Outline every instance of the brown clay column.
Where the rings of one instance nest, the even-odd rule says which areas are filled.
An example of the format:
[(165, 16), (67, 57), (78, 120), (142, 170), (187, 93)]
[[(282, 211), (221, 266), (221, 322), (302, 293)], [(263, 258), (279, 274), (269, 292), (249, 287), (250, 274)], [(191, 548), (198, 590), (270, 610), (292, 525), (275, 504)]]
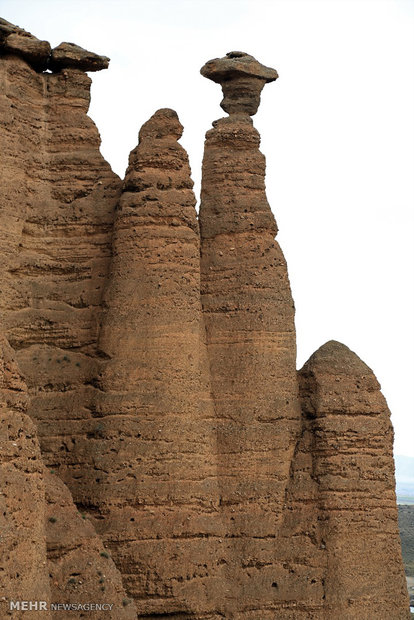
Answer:
[(250, 118), (257, 111), (263, 86), (277, 78), (276, 71), (263, 66), (251, 56), (241, 52), (230, 52), (226, 57), (208, 62), (201, 70), (202, 75), (221, 84), (224, 96), (221, 106), (230, 115), (213, 123), (213, 128), (207, 132), (204, 155), (200, 215), (201, 237), (201, 290), (211, 372), (212, 389), (218, 420), (218, 453), (222, 516), (226, 524), (229, 590), (225, 617), (242, 610), (256, 609), (262, 619), (271, 617), (278, 591), (273, 585), (278, 570), (274, 557), (290, 465), (298, 430), (299, 410), (295, 362), (296, 352), (293, 303), (284, 256), (275, 238), (277, 227), (266, 197), (265, 186), (265, 158), (259, 149), (260, 137)]
[[(337, 341), (330, 341), (318, 349), (299, 372), (301, 399), (305, 422), (305, 432), (312, 437), (309, 446), (312, 457), (312, 479), (316, 487), (317, 517), (307, 525), (310, 531), (317, 522), (319, 532), (315, 533), (320, 548), (324, 551), (325, 572), (323, 584), (323, 610), (318, 617), (357, 620), (364, 618), (386, 618), (402, 620), (409, 617), (408, 598), (401, 553), (396, 500), (393, 455), (393, 431), (388, 407), (373, 371), (349, 348)], [(318, 558), (316, 552), (309, 564), (316, 565)], [(301, 499), (300, 487), (296, 495)], [(296, 507), (289, 497), (289, 503)]]
[(93, 451), (95, 468), (90, 474), (91, 502), (97, 504), (96, 527), (103, 535), (124, 578), (124, 586), (137, 603), (138, 615), (198, 613), (197, 618), (215, 604), (214, 581), (216, 550), (219, 546), (217, 531), (217, 495), (214, 421), (208, 379), (200, 296), (200, 241), (187, 154), (178, 142), (183, 129), (174, 110), (163, 109), (157, 111), (141, 128), (138, 146), (132, 151), (114, 226), (113, 257), (108, 288), (105, 294), (103, 323), (99, 342), (102, 354), (107, 360), (99, 382), (102, 392), (96, 406), (96, 430), (91, 436), (89, 449)]

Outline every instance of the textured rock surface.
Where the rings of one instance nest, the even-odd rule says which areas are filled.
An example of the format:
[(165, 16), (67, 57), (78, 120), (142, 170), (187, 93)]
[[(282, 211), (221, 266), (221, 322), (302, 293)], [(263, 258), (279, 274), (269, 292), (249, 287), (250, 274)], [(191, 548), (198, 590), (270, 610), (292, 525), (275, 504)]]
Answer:
[(17, 56), (22, 58), (37, 71), (44, 71), (48, 69), (55, 72), (70, 68), (85, 71), (97, 71), (108, 68), (110, 58), (89, 51), (73, 43), (65, 42), (52, 49), (49, 42), (39, 40), (30, 33), (0, 18), (0, 56)]
[(103, 393), (96, 410), (102, 432), (92, 441), (96, 464), (101, 471), (98, 489), (88, 483), (78, 494), (98, 507), (96, 526), (112, 549), (129, 593), (135, 597), (141, 614), (196, 611), (202, 612), (215, 604), (211, 589), (217, 576), (209, 565), (218, 545), (217, 539), (206, 540), (209, 534), (215, 534), (218, 497), (216, 478), (214, 420), (209, 390), (200, 298), (199, 234), (187, 155), (178, 142), (182, 127), (175, 112), (165, 109), (157, 111), (140, 131), (139, 145), (132, 151), (114, 226), (113, 256), (100, 341), (101, 350), (107, 359), (99, 383)]
[(109, 62), (109, 58), (105, 56), (101, 56), (92, 52), (88, 51), (77, 45), (69, 42), (65, 42), (52, 49), (50, 59), (48, 65), (52, 71), (58, 71), (67, 68), (73, 68), (85, 71), (97, 71), (108, 68)]
[[(5, 338), (0, 335), (0, 531), (1, 535), (0, 588), (0, 617), (5, 618), (11, 615), (15, 618), (20, 618), (25, 614), (9, 611), (9, 601), (32, 600), (50, 602), (50, 590), (46, 559), (46, 543), (44, 526), (45, 510), (44, 467), (42, 462), (34, 424), (25, 413), (27, 402), (26, 386), (14, 361), (12, 351)], [(31, 611), (33, 618), (51, 618), (48, 612)]]
[[(228, 118), (217, 120), (206, 136), (200, 217), (201, 245), (187, 155), (178, 142), (183, 130), (174, 111), (161, 109), (142, 127), (123, 185), (99, 154), (99, 135), (88, 114), (90, 80), (83, 72), (107, 67), (107, 59), (67, 43), (54, 48), (0, 19), (0, 321), (8, 339), (0, 345), (0, 396), (2, 435), (0, 456), (2, 523), (6, 532), (0, 575), (2, 617), (7, 615), (7, 598), (75, 603), (94, 601), (114, 603), (108, 618), (159, 618), (229, 620), (409, 618), (397, 529), (391, 429), (387, 407), (372, 372), (344, 346), (330, 342), (313, 355), (297, 377), (295, 366), (294, 310), (284, 257), (275, 239), (277, 229), (264, 192), (265, 163), (250, 116), (256, 112), (263, 85), (278, 74), (240, 51), (206, 64), (202, 73), (222, 85)], [(48, 66), (57, 73), (39, 73)]]
[[(41, 601), (46, 603), (47, 610), (30, 610), (32, 618), (62, 618), (62, 611), (50, 612), (50, 603), (76, 604), (94, 602), (100, 604), (109, 602), (113, 608), (105, 613), (105, 618), (136, 618), (136, 612), (132, 601), (128, 599), (123, 588), (120, 574), (96, 533), (91, 523), (80, 514), (73, 503), (69, 490), (59, 478), (46, 470), (42, 460), (34, 422), (25, 413), (27, 402), (27, 388), (13, 359), (11, 349), (3, 337), (0, 343), (0, 504), (1, 510), (0, 523), (2, 542), (2, 555), (0, 575), (0, 607), (2, 619), (10, 615), (14, 618), (26, 617), (25, 612), (11, 611), (9, 601)], [(99, 619), (103, 616), (101, 611), (88, 613), (88, 617)], [(84, 617), (77, 611), (67, 612), (65, 617)]]
[(33, 67), (38, 71), (42, 71), (46, 69), (51, 50), (50, 44), (46, 41), (41, 41), (26, 31), (0, 18), (0, 56), (5, 55), (16, 55), (22, 57)]
[[(108, 552), (84, 513), (79, 512), (74, 504), (69, 490), (56, 475), (47, 472), (45, 478), (47, 561), (52, 601), (71, 605), (86, 604), (92, 602), (98, 605), (111, 605), (111, 608), (106, 608), (84, 612), (75, 611), (65, 612), (65, 617), (72, 618), (86, 617), (96, 620), (103, 618), (129, 620), (136, 618), (136, 611), (132, 600), (128, 598), (123, 588), (121, 576)], [(54, 611), (52, 618), (62, 618), (62, 611)]]
[[(324, 602), (323, 606), (326, 617), (338, 616), (347, 620), (378, 618), (407, 618), (407, 590), (403, 573), (396, 507), (394, 468), (392, 455), (393, 435), (388, 408), (372, 370), (344, 345), (331, 340), (312, 355), (300, 372), (301, 399), (304, 416), (304, 434), (311, 434), (308, 464), (312, 469), (312, 477), (317, 483), (316, 502), (319, 539), (325, 553)], [(295, 490), (290, 499), (297, 503), (300, 499)], [(304, 453), (297, 458), (307, 459)]]
[(202, 67), (201, 72), (203, 76), (221, 84), (224, 97), (220, 105), (228, 114), (243, 113), (254, 115), (260, 104), (260, 95), (264, 85), (277, 79), (278, 75), (276, 71), (261, 64), (253, 57), (243, 52), (230, 52), (223, 58), (210, 60)]
[(3, 267), (0, 273), (0, 306), (1, 320), (29, 387), (30, 400), (28, 414), (38, 422), (39, 439), (46, 464), (58, 470), (69, 485), (73, 477), (81, 476), (90, 466), (86, 435), (94, 425), (92, 412), (95, 392), (93, 381), (99, 361), (96, 350), (101, 297), (110, 261), (113, 214), (121, 183), (99, 153), (99, 136), (93, 123), (88, 117), (90, 79), (82, 72), (70, 69), (58, 74), (38, 74), (19, 57), (0, 58), (2, 145), (0, 152), (2, 194), (0, 228), (0, 254)]
[(265, 160), (259, 149), (260, 137), (247, 114), (234, 114), (213, 123), (214, 128), (207, 132), (204, 155), (200, 215), (201, 237), (201, 292), (211, 373), (211, 382), (218, 424), (217, 443), (221, 504), (221, 511), (226, 523), (228, 558), (228, 594), (224, 611), (226, 618), (251, 607), (259, 618), (274, 608), (278, 592), (272, 585), (279, 570), (275, 557), (278, 530), (300, 417), (297, 388), (294, 310), (284, 257), (275, 239), (277, 227), (266, 198), (264, 179)]

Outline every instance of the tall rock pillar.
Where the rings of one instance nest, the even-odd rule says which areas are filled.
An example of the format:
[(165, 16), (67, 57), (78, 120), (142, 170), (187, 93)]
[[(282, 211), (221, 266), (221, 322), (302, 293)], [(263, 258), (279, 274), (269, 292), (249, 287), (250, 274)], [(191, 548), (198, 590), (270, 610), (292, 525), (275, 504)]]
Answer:
[(195, 613), (201, 618), (206, 608), (214, 605), (213, 585), (224, 580), (214, 576), (218, 540), (207, 540), (208, 535), (215, 532), (217, 508), (214, 419), (209, 387), (200, 299), (199, 233), (187, 155), (178, 141), (182, 133), (182, 127), (174, 110), (161, 109), (141, 128), (138, 147), (132, 151), (114, 226), (113, 257), (109, 282), (104, 301), (104, 314), (99, 344), (102, 357), (107, 359), (97, 385), (101, 392), (95, 407), (95, 423), (87, 448), (93, 456), (94, 469), (90, 473), (90, 479), (77, 490), (109, 547), (123, 575), (128, 594), (136, 600), (138, 612), (144, 616)]
[[(339, 342), (330, 341), (318, 349), (299, 372), (301, 398), (304, 417), (304, 436), (310, 432), (312, 438), (309, 446), (312, 456), (312, 478), (316, 485), (316, 512), (307, 525), (310, 531), (317, 522), (319, 531), (314, 536), (324, 553), (323, 608), (317, 616), (323, 618), (340, 618), (346, 620), (367, 620), (371, 618), (403, 620), (409, 618), (408, 597), (403, 567), (398, 527), (393, 458), (393, 433), (389, 411), (378, 382), (372, 371), (356, 354)], [(315, 553), (311, 565), (316, 566), (319, 555)], [(304, 456), (298, 453), (298, 460), (304, 464)], [(293, 495), (288, 501), (295, 507)], [(296, 487), (296, 498), (300, 493), (300, 488)]]
[(203, 313), (206, 326), (212, 390), (218, 421), (218, 458), (221, 510), (227, 533), (226, 539), (228, 591), (224, 612), (226, 618), (246, 609), (255, 609), (258, 614), (250, 617), (273, 618), (278, 593), (276, 585), (282, 566), (274, 560), (278, 532), (300, 416), (296, 372), (296, 351), (293, 303), (284, 256), (275, 238), (277, 227), (265, 194), (265, 158), (259, 149), (260, 137), (250, 118), (257, 111), (263, 86), (277, 78), (276, 71), (263, 66), (252, 57), (241, 52), (230, 52), (225, 58), (209, 61), (201, 70), (202, 75), (222, 85), (224, 97), (221, 105), (230, 116), (214, 122), (206, 137), (203, 167), (200, 215), (201, 237), (201, 290)]

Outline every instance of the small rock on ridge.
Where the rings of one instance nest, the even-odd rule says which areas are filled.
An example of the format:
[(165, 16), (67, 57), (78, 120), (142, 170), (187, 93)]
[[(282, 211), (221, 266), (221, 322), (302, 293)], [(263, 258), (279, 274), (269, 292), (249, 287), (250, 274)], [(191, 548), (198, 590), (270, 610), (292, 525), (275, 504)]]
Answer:
[(0, 19), (0, 56), (6, 54), (12, 54), (23, 57), (32, 67), (38, 71), (42, 71), (47, 68), (47, 64), (51, 51), (51, 45), (46, 41), (41, 41), (23, 29), (1, 18)]
[(221, 84), (222, 82), (237, 76), (246, 76), (264, 79), (266, 83), (274, 81), (278, 78), (278, 74), (276, 70), (265, 66), (259, 62), (252, 56), (244, 52), (237, 51), (227, 52), (226, 57), (209, 60), (201, 69), (200, 73), (205, 77)]
[(84, 71), (97, 71), (108, 68), (110, 58), (99, 55), (84, 49), (76, 44), (64, 42), (52, 50), (49, 42), (40, 40), (28, 32), (0, 17), (0, 56), (7, 54), (19, 56), (28, 62), (36, 71), (41, 72), (48, 69), (55, 73), (67, 67)]
[(68, 42), (63, 42), (52, 50), (49, 64), (49, 68), (53, 71), (58, 71), (65, 68), (73, 68), (85, 71), (97, 71), (108, 68), (110, 59), (108, 57), (99, 55), (84, 49), (76, 44)]

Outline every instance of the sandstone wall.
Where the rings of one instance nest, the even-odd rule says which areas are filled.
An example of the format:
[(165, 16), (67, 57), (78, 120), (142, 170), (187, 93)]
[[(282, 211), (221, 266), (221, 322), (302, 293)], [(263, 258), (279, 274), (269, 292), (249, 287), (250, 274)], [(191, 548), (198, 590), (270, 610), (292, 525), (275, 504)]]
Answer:
[(378, 618), (407, 618), (407, 590), (403, 572), (396, 506), (394, 467), (392, 452), (393, 434), (388, 407), (372, 370), (344, 345), (332, 340), (316, 351), (300, 371), (301, 400), (307, 428), (312, 432), (312, 476), (317, 482), (317, 509), (320, 543), (326, 550), (326, 560), (324, 594), (324, 617), (329, 618), (336, 614), (347, 620)]
[(228, 593), (224, 610), (226, 615), (251, 608), (259, 615), (274, 608), (277, 591), (273, 584), (279, 571), (275, 557), (278, 530), (283, 508), (291, 461), (298, 431), (300, 415), (297, 390), (294, 309), (284, 256), (275, 238), (277, 227), (265, 194), (265, 158), (259, 150), (260, 137), (248, 114), (239, 111), (215, 122), (207, 133), (204, 154), (200, 214), (201, 238), (201, 292), (211, 373), (211, 382), (217, 419), (217, 447), (221, 510), (226, 526)]
[[(1, 617), (26, 618), (62, 618), (62, 611), (51, 611), (51, 603), (76, 604), (93, 602), (100, 604), (109, 602), (113, 607), (104, 613), (107, 618), (136, 618), (136, 611), (132, 600), (128, 598), (123, 588), (121, 576), (89, 520), (76, 509), (68, 489), (57, 475), (48, 472), (42, 460), (36, 426), (26, 413), (27, 401), (27, 388), (13, 359), (12, 350), (3, 336), (0, 341), (0, 501), (1, 511), (0, 522), (2, 547), (0, 571), (0, 603)], [(10, 601), (46, 602), (47, 610), (16, 611), (10, 609)], [(79, 618), (79, 611), (65, 612), (65, 618)], [(88, 613), (89, 617), (97, 620), (102, 617), (102, 611)]]
[[(91, 402), (95, 391), (92, 380), (98, 363), (96, 344), (102, 292), (110, 259), (113, 212), (119, 195), (120, 181), (99, 153), (100, 137), (88, 115), (91, 79), (78, 68), (64, 68), (56, 73), (39, 72), (33, 56), (42, 42), (17, 32), (13, 44), (0, 51), (0, 116), (2, 124), (0, 158), (2, 197), (0, 208), (0, 255), (2, 266), (0, 273), (0, 318), (5, 332), (27, 381), (30, 397), (28, 414), (38, 422), (39, 439), (46, 464), (61, 470), (61, 475), (70, 483), (74, 477), (81, 476), (87, 456), (78, 451), (76, 441), (89, 431), (88, 422), (91, 418)], [(22, 47), (21, 39), (30, 43), (33, 51), (28, 55)]]
[(249, 117), (257, 111), (263, 86), (278, 74), (241, 51), (206, 63), (201, 73), (223, 86), (225, 118), (215, 122), (206, 136), (199, 229), (187, 155), (178, 141), (183, 131), (175, 111), (158, 110), (141, 129), (123, 184), (100, 155), (98, 133), (88, 114), (90, 79), (85, 72), (107, 68), (109, 60), (66, 42), (52, 50), (49, 44), (0, 19), (0, 185), (0, 327), (7, 337), (0, 345), (0, 395), (2, 435), (0, 454), (2, 524), (6, 537), (0, 575), (2, 614), (7, 615), (9, 598), (76, 603), (92, 601), (113, 603), (109, 618), (159, 618), (229, 620), (409, 618), (398, 536), (389, 412), (372, 371), (344, 346), (332, 341), (317, 351), (297, 376), (294, 310), (284, 256), (275, 239), (277, 228), (265, 194), (265, 160), (259, 149), (260, 137)]
[(51, 602), (76, 605), (92, 603), (110, 605), (110, 607), (84, 612), (77, 610), (63, 612), (59, 610), (52, 611), (52, 618), (58, 620), (64, 612), (65, 618), (79, 618), (81, 613), (93, 620), (101, 620), (103, 616), (109, 620), (132, 620), (137, 617), (134, 603), (127, 595), (124, 589), (121, 575), (114, 563), (110, 553), (104, 545), (86, 514), (78, 510), (68, 489), (55, 473), (45, 472), (45, 524), (48, 574), (51, 592)]
[[(46, 541), (44, 525), (45, 511), (44, 465), (42, 461), (34, 423), (25, 413), (27, 402), (27, 390), (18, 368), (14, 361), (12, 351), (4, 337), (0, 335), (0, 527), (1, 535), (0, 586), (0, 612), (2, 619), (11, 616), (19, 619), (25, 615), (21, 612), (10, 611), (10, 601), (35, 600), (50, 602), (50, 589), (46, 557)], [(33, 619), (50, 618), (49, 612), (31, 611)]]

